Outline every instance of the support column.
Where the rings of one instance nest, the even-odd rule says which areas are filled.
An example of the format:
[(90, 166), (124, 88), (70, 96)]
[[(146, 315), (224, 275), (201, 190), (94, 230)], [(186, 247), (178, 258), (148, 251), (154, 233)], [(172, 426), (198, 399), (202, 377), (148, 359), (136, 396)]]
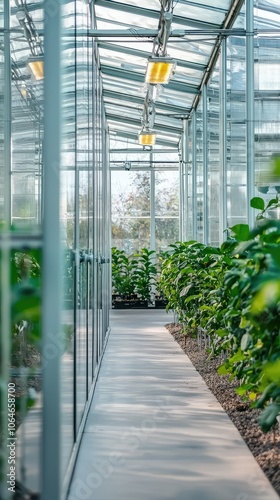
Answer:
[(247, 219), (250, 227), (254, 227), (255, 219), (254, 211), (250, 206), (250, 200), (255, 196), (255, 182), (254, 147), (254, 17), (253, 13), (254, 5), (254, 0), (247, 0), (246, 3), (246, 144), (247, 166)]
[(151, 152), (150, 155), (150, 170), (151, 168), (150, 175), (150, 248), (151, 250), (155, 250), (156, 246), (155, 225), (155, 172), (153, 166), (153, 152)]
[(11, 68), (10, 45), (10, 4), (9, 0), (4, 0), (1, 4), (1, 14), (3, 14), (0, 27), (4, 29), (4, 34), (2, 39), (4, 42), (4, 60), (3, 64), (4, 74), (3, 91), (4, 95), (3, 106), (3, 116), (4, 120), (3, 127), (4, 152), (3, 163), (3, 211), (2, 215), (5, 225), (0, 234), (0, 272), (1, 280), (0, 303), (0, 377), (1, 384), (0, 391), (0, 425), (1, 438), (3, 445), (0, 450), (0, 498), (4, 498), (8, 500), (12, 498), (12, 493), (8, 491), (7, 480), (7, 473), (9, 472), (8, 459), (8, 431), (8, 409), (7, 402), (9, 377), (10, 345), (11, 317), (10, 318), (11, 302), (10, 289), (11, 275), (10, 277), (11, 243), (10, 227), (11, 219)]
[(184, 188), (185, 196), (185, 225), (184, 229), (185, 235), (185, 239), (187, 242), (188, 238), (190, 221), (189, 220), (189, 176), (188, 178), (189, 172), (189, 121), (184, 119), (183, 124), (185, 139), (184, 156), (184, 160), (183, 158), (185, 168), (184, 170), (185, 174), (184, 179), (185, 184)]
[(192, 219), (193, 233), (192, 235), (193, 239), (197, 240), (197, 177), (196, 154), (196, 110), (194, 110), (192, 117)]
[(10, 37), (10, 0), (4, 0), (4, 111), (4, 185), (4, 220), (8, 228), (11, 223), (11, 164), (12, 166), (11, 157), (11, 108), (12, 104), (11, 93), (11, 60)]
[(203, 119), (203, 241), (206, 246), (209, 242), (209, 229), (208, 206), (208, 133), (207, 110), (207, 86), (208, 85), (204, 84), (202, 89)]
[(227, 226), (227, 85), (226, 81), (227, 59), (227, 51), (226, 38), (223, 38), (221, 46), (220, 82), (220, 126), (219, 135), (220, 157), (220, 188), (219, 211), (219, 243), (221, 244), (225, 239), (225, 235), (224, 231)]
[(184, 161), (183, 161), (185, 145), (185, 142), (184, 131), (181, 136), (181, 140), (179, 148), (179, 204), (179, 241), (184, 241), (184, 230), (185, 222), (184, 224), (185, 218), (185, 208), (184, 185)]
[(56, 8), (49, 16), (46, 2), (44, 16), (45, 21), (44, 42), (44, 74), (44, 144), (43, 153), (44, 175), (43, 190), (44, 188), (43, 253), (43, 319), (42, 323), (43, 335), (42, 365), (43, 385), (43, 425), (42, 476), (42, 500), (61, 500), (61, 459), (60, 392), (61, 382), (60, 377), (61, 345), (61, 324), (60, 320), (61, 306), (61, 268), (60, 199), (60, 151), (61, 105), (60, 94), (61, 90), (60, 73), (61, 44), (60, 31), (60, 3), (56, 4)]

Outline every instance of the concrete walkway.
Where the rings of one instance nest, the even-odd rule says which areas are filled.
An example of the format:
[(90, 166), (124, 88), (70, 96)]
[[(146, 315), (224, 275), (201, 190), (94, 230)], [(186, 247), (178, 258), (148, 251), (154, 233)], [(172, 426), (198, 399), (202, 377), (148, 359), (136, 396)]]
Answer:
[(173, 316), (168, 316), (164, 311), (142, 310), (112, 311), (112, 330), (104, 357), (93, 401), (81, 445), (68, 500), (275, 500), (279, 498), (261, 470), (238, 432), (187, 357), (162, 325), (173, 320)]

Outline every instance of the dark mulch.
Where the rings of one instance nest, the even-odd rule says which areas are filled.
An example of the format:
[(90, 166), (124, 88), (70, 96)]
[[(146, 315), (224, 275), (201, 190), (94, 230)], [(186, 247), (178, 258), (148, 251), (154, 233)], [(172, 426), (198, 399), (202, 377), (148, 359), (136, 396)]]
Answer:
[(205, 351), (204, 347), (200, 348), (196, 338), (182, 335), (182, 325), (171, 323), (165, 326), (190, 359), (195, 367), (230, 418), (240, 433), (258, 463), (279, 495), (280, 495), (280, 431), (279, 426), (275, 431), (264, 434), (260, 429), (258, 425), (258, 421), (260, 410), (254, 409), (250, 407), (250, 403), (244, 402), (240, 396), (236, 394), (235, 389), (239, 383), (236, 381), (230, 382), (228, 376), (220, 376), (217, 372), (217, 368), (221, 365), (221, 360), (216, 358), (209, 359), (209, 354)]

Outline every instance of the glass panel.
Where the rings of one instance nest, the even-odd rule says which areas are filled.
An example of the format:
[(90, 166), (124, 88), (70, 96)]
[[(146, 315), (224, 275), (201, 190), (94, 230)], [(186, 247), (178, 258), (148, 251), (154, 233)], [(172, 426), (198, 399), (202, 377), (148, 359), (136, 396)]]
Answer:
[(228, 92), (227, 109), (227, 139), (228, 137), (227, 152), (228, 161), (227, 168), (227, 206), (228, 214), (227, 227), (231, 226), (238, 223), (246, 222), (247, 215), (246, 208), (246, 136), (245, 114), (246, 112), (245, 91), (245, 40), (237, 37), (229, 37), (228, 42), (227, 75)]
[(279, 93), (280, 79), (279, 65), (280, 59), (279, 53), (280, 45), (280, 40), (271, 38), (258, 37), (255, 41), (255, 84), (256, 88), (255, 107), (256, 126), (255, 129), (255, 159), (257, 195), (263, 197), (267, 201), (275, 196), (276, 192), (280, 192), (280, 179), (272, 175), (272, 165), (273, 157), (279, 157), (280, 111)]
[(112, 245), (124, 250), (129, 254), (138, 251), (141, 247), (150, 247), (150, 176), (149, 172), (121, 172), (112, 172), (111, 176), (112, 182)]
[(197, 240), (201, 242), (203, 241), (203, 223), (204, 225), (203, 216), (203, 205), (204, 201), (203, 194), (204, 196), (203, 181), (203, 131), (202, 108), (202, 101), (201, 99), (197, 108), (196, 121), (196, 179), (196, 194), (197, 226)]
[(156, 251), (166, 250), (168, 246), (179, 239), (179, 173), (177, 169), (175, 172), (165, 172), (155, 171), (155, 221), (156, 243)]
[(208, 84), (208, 133), (209, 147), (208, 170), (208, 192), (209, 240), (210, 245), (219, 246), (219, 201), (221, 185), (220, 184), (220, 171), (219, 167), (220, 161), (220, 102), (219, 92), (220, 94), (219, 60)]
[(192, 163), (193, 153), (192, 149), (193, 147), (192, 133), (193, 127), (193, 123), (190, 119), (188, 126), (188, 149), (187, 147), (188, 155), (187, 161), (188, 181), (188, 194), (186, 206), (187, 213), (186, 215), (187, 219), (187, 223), (186, 238), (187, 241), (193, 239), (193, 220), (192, 215), (193, 211), (192, 207), (193, 195), (194, 195), (193, 190), (193, 181), (192, 183), (193, 171)]
[[(68, 35), (63, 39), (62, 48), (62, 74), (61, 78), (62, 86), (62, 147), (61, 162), (62, 166), (61, 177), (61, 215), (63, 262), (63, 296), (62, 327), (65, 337), (65, 350), (62, 357), (61, 378), (61, 412), (62, 428), (61, 436), (62, 458), (62, 473), (64, 476), (74, 444), (74, 367), (74, 340), (76, 332), (76, 322), (75, 309), (76, 305), (75, 246), (76, 210), (75, 191), (76, 187), (75, 168), (75, 151), (76, 147), (75, 136), (75, 123), (74, 119), (75, 107), (75, 51), (71, 48), (75, 38)], [(75, 26), (74, 4), (70, 3), (62, 7), (63, 18), (62, 29), (63, 34)]]

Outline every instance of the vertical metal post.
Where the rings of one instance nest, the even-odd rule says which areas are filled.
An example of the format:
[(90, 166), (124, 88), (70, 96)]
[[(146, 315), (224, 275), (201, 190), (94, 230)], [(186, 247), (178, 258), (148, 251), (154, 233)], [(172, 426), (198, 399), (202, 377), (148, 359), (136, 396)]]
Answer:
[(185, 145), (185, 142), (184, 131), (181, 136), (181, 139), (179, 147), (179, 203), (179, 239), (180, 241), (184, 241), (184, 223), (185, 217), (184, 208), (185, 204), (184, 193), (184, 161), (183, 161)]
[(42, 352), (43, 366), (43, 408), (42, 495), (42, 500), (61, 500), (61, 457), (60, 406), (60, 359), (61, 351), (60, 326), (61, 300), (61, 266), (60, 199), (60, 149), (61, 105), (60, 94), (61, 90), (60, 73), (60, 61), (61, 57), (60, 42), (60, 4), (56, 3), (56, 9), (48, 16), (47, 2), (45, 3), (44, 20), (45, 18), (44, 45), (45, 52), (44, 59), (44, 146), (43, 150), (44, 180), (43, 187), (44, 191), (43, 252), (43, 319), (42, 323), (43, 335), (43, 348)]
[(11, 164), (12, 166), (11, 157), (11, 108), (12, 104), (11, 87), (11, 61), (10, 38), (10, 0), (4, 0), (4, 111), (4, 185), (4, 220), (8, 228), (11, 223)]
[(155, 172), (153, 166), (153, 154), (152, 150), (149, 156), (150, 156), (150, 249), (155, 251), (156, 247), (155, 224)]
[(203, 153), (203, 241), (206, 246), (209, 242), (209, 229), (208, 206), (208, 126), (207, 117), (208, 113), (207, 106), (207, 85), (204, 83), (202, 91), (202, 105), (203, 103), (202, 109), (203, 117), (202, 115), (203, 121)]
[(196, 153), (196, 110), (194, 110), (192, 117), (192, 210), (193, 234), (192, 236), (196, 241), (197, 237), (197, 176)]
[(220, 157), (220, 187), (219, 210), (219, 241), (221, 245), (225, 238), (224, 230), (227, 226), (227, 85), (226, 81), (227, 61), (227, 51), (226, 38), (223, 38), (221, 46), (220, 82), (220, 126), (219, 135)]
[(4, 96), (3, 105), (3, 116), (4, 120), (3, 127), (4, 153), (3, 162), (3, 218), (5, 226), (0, 235), (0, 272), (1, 282), (0, 305), (0, 379), (1, 383), (0, 392), (0, 421), (1, 425), (0, 430), (2, 445), (0, 451), (0, 498), (10, 499), (12, 495), (8, 490), (7, 480), (8, 466), (8, 442), (6, 438), (8, 437), (8, 402), (7, 398), (8, 392), (10, 351), (10, 336), (11, 326), (10, 309), (11, 305), (10, 288), (10, 250), (11, 242), (9, 233), (11, 220), (11, 67), (10, 44), (10, 4), (9, 0), (4, 0), (1, 4), (2, 16), (0, 28), (4, 28), (4, 60), (3, 64), (4, 76), (3, 92)]
[(246, 3), (246, 144), (247, 166), (247, 212), (248, 224), (252, 227), (255, 221), (254, 212), (250, 205), (250, 200), (254, 197), (255, 189), (254, 143), (254, 17), (253, 13), (254, 5), (254, 0), (247, 0)]
[(188, 210), (189, 184), (188, 186), (189, 181), (188, 177), (189, 157), (189, 122), (185, 119), (183, 120), (184, 140), (184, 148), (183, 152), (184, 152), (183, 158), (184, 168), (184, 184), (185, 202), (184, 213), (185, 217), (184, 224), (184, 230), (185, 238), (183, 239), (187, 240), (188, 238), (189, 217)]

